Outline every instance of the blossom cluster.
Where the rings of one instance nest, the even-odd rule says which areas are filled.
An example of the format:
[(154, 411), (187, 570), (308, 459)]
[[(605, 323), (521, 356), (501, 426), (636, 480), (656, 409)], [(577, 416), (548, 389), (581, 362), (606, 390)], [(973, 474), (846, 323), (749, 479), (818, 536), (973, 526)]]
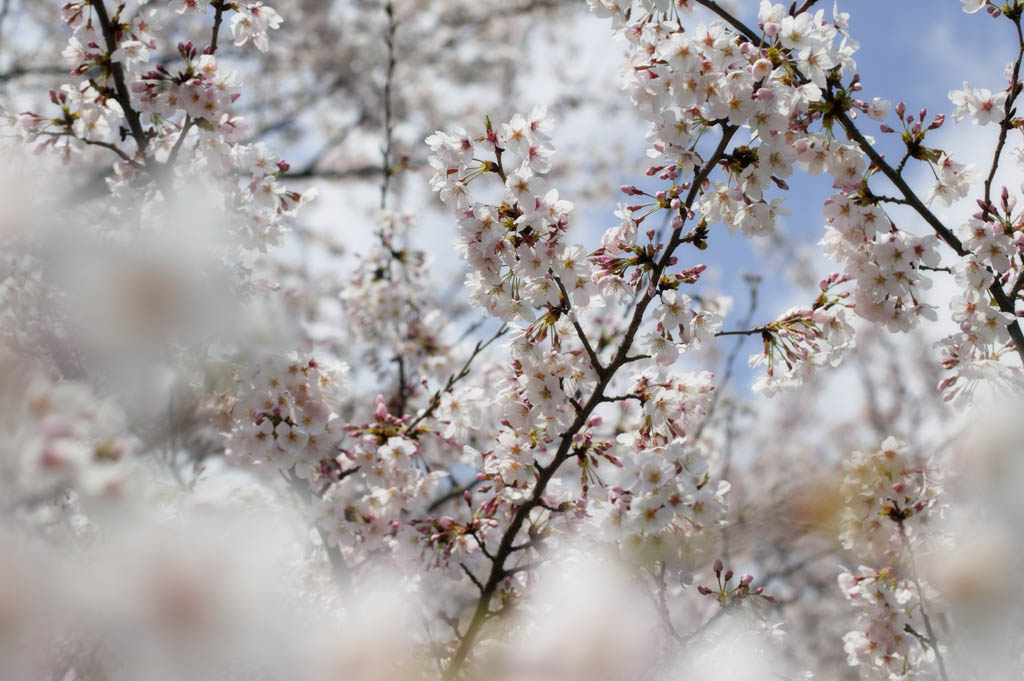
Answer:
[(231, 413), (231, 431), (227, 433), (226, 454), (229, 460), (249, 466), (268, 464), (286, 474), (293, 473), (301, 479), (311, 481), (338, 474), (339, 443), (345, 436), (343, 426), (336, 416), (347, 390), (345, 375), (347, 367), (293, 356), (272, 358), (239, 376)]
[[(238, 47), (250, 40), (262, 50), (267, 50), (267, 32), (280, 26), (281, 17), (262, 3), (212, 2), (216, 16), (211, 44), (201, 49), (188, 40), (176, 45), (181, 64), (155, 62), (160, 52), (155, 32), (166, 18), (165, 11), (140, 2), (139, 7), (118, 6), (112, 15), (94, 2), (66, 2), (60, 12), (73, 31), (63, 55), (76, 81), (51, 92), (51, 101), (60, 111), (55, 117), (26, 111), (16, 117), (16, 129), (28, 143), (36, 144), (37, 151), (56, 149), (65, 163), (89, 146), (106, 148), (120, 156), (107, 182), (112, 196), (130, 212), (129, 203), (140, 198), (151, 200), (165, 199), (206, 177), (221, 191), (225, 214), (246, 249), (261, 251), (277, 243), (300, 205), (310, 197), (286, 189), (278, 180), (289, 166), (262, 146), (245, 143), (250, 132), (245, 121), (231, 110), (242, 84), (235, 71), (218, 62), (216, 45), (222, 14), (232, 12), (231, 29)], [(212, 4), (207, 1), (174, 3), (168, 10), (203, 12)]]
[[(466, 447), (467, 462), (478, 466), (478, 486), (464, 495), (474, 514), (462, 520), (449, 516), (419, 525), (447, 565), (457, 553), (469, 571), (487, 568), (486, 556), (498, 543), (501, 529), (520, 507), (540, 505), (529, 524), (577, 528), (597, 543), (609, 543), (641, 562), (668, 561), (678, 570), (697, 554), (723, 516), (727, 482), (712, 479), (707, 456), (688, 438), (706, 421), (714, 387), (710, 373), (664, 373), (684, 352), (712, 339), (722, 323), (717, 305), (697, 303), (682, 287), (696, 283), (705, 268), (699, 265), (669, 273), (663, 265), (656, 285), (647, 286), (663, 243), (637, 244), (638, 220), (625, 207), (618, 212), (623, 221), (606, 232), (600, 249), (588, 255), (581, 247), (563, 244), (573, 207), (543, 183), (552, 153), (544, 111), (535, 109), (529, 117), (518, 114), (499, 126), (487, 121), (482, 135), (473, 136), (461, 130), (430, 136), (432, 184), (459, 217), (459, 250), (471, 268), (467, 280), (471, 302), (512, 325), (509, 343), (512, 364), (496, 373), (497, 387), (488, 397), (503, 420), (486, 448)], [(652, 354), (633, 379), (621, 383), (625, 420), (610, 434), (601, 416), (584, 417), (603, 400), (610, 351), (597, 352), (589, 339), (637, 334), (612, 324), (613, 316), (585, 314), (596, 308), (629, 302), (628, 292), (651, 296), (651, 320), (636, 340)], [(504, 200), (498, 205), (473, 202), (470, 184), (488, 176), (502, 180)], [(532, 530), (517, 540), (532, 548), (538, 541)], [(517, 168), (506, 169), (510, 153), (521, 159)], [(628, 196), (642, 192), (624, 187)]]
[[(569, 227), (574, 206), (545, 184), (544, 175), (551, 170), (550, 158), (554, 151), (547, 134), (552, 124), (543, 108), (536, 108), (528, 118), (518, 113), (507, 122), (495, 127), (488, 120), (484, 136), (474, 140), (463, 130), (432, 135), (426, 140), (431, 150), (430, 163), (434, 173), (430, 185), (457, 211), (459, 231), (457, 249), (471, 267), (467, 280), (472, 304), (505, 321), (519, 320), (535, 323), (534, 333), (540, 333), (558, 318), (553, 313), (564, 301), (585, 309), (595, 291), (583, 247), (564, 243), (564, 236)], [(498, 173), (504, 185), (503, 201), (498, 205), (473, 202), (470, 183), (484, 173)], [(505, 151), (522, 157), (517, 168), (506, 171)], [(475, 160), (487, 150), (495, 155), (495, 162)], [(538, 319), (537, 309), (549, 311)]]
[(933, 320), (937, 318), (933, 308), (921, 299), (921, 291), (932, 284), (922, 273), (921, 266), (936, 267), (940, 264), (935, 235), (918, 237), (896, 228), (878, 205), (864, 205), (849, 195), (837, 194), (826, 202), (825, 213), (827, 219), (826, 234), (822, 242), (828, 256), (845, 264), (845, 275), (856, 282), (854, 309), (861, 317), (886, 326), (891, 331), (909, 331), (921, 317)]
[[(367, 346), (369, 361), (379, 364), (401, 360), (407, 382), (421, 369), (429, 375), (447, 364), (443, 317), (438, 302), (430, 292), (433, 288), (428, 275), (430, 262), (424, 252), (410, 246), (408, 242), (413, 223), (413, 215), (385, 212), (378, 219), (377, 238), (367, 253), (359, 257), (339, 294), (354, 335)], [(382, 356), (381, 349), (387, 350), (388, 356)]]
[[(939, 342), (944, 368), (952, 372), (938, 384), (945, 398), (963, 406), (973, 397), (979, 385), (983, 382), (998, 389), (1018, 390), (1023, 380), (1019, 371), (1000, 360), (1013, 348), (1008, 327), (1015, 322), (1015, 315), (993, 298), (992, 292), (1012, 283), (1011, 293), (1015, 298), (1019, 289), (1020, 254), (1024, 248), (1024, 216), (1016, 210), (1017, 199), (1004, 186), (998, 202), (978, 201), (979, 211), (955, 230), (965, 254), (951, 267), (959, 292), (950, 299), (951, 317), (960, 330)], [(1009, 89), (994, 95), (988, 89), (974, 89), (965, 81), (963, 90), (950, 92), (948, 97), (956, 107), (952, 115), (954, 121), (969, 117), (978, 126), (1000, 122), (1010, 114), (1006, 111)], [(1016, 299), (1008, 304), (1016, 306)]]
[(883, 567), (860, 566), (855, 574), (844, 570), (839, 577), (839, 587), (858, 611), (858, 626), (843, 637), (849, 665), (863, 667), (869, 675), (892, 680), (927, 677), (936, 657), (938, 644), (924, 637), (932, 636), (928, 608), (937, 605), (937, 596), (918, 575), (914, 553), (927, 546), (929, 522), (942, 514), (939, 498), (942, 491), (940, 478), (932, 467), (912, 465), (905, 443), (891, 437), (883, 441), (879, 450), (869, 454), (853, 452), (841, 462), (845, 474), (840, 491), (844, 502), (840, 523), (840, 543), (860, 559)]
[(421, 454), (422, 447), (408, 432), (407, 424), (401, 419), (389, 414), (382, 398), (378, 398), (372, 421), (367, 424), (346, 426), (347, 438), (336, 461), (336, 471), (325, 471), (322, 482), (328, 484), (319, 504), (320, 526), (326, 528), (327, 544), (348, 547), (357, 551), (351, 559), (379, 551), (402, 556), (417, 541), (418, 535), (411, 522), (423, 517), (447, 474), (443, 471), (428, 471)]
[[(696, 144), (706, 130), (718, 125), (727, 128), (750, 127), (750, 142), (735, 147), (725, 158), (727, 182), (716, 180), (695, 204), (708, 223), (723, 222), (732, 233), (740, 230), (748, 236), (770, 233), (778, 216), (786, 214), (779, 199), (769, 199), (764, 195), (773, 185), (783, 188), (798, 163), (803, 169), (822, 161), (831, 162), (838, 174), (857, 175), (857, 159), (823, 153), (824, 139), (806, 130), (823, 98), (829, 75), (854, 71), (852, 56), (858, 45), (848, 35), (848, 16), (837, 14), (833, 23), (824, 20), (823, 11), (788, 16), (784, 6), (762, 1), (758, 18), (763, 35), (760, 46), (737, 34), (722, 22), (698, 26), (690, 33), (676, 20), (651, 12), (637, 12), (638, 18), (618, 30), (630, 42), (631, 54), (625, 72), (627, 88), (642, 115), (651, 122), (649, 155), (658, 162), (647, 171), (673, 183), (665, 193), (669, 201), (685, 189), (690, 172), (700, 161)], [(627, 3), (597, 0), (589, 4), (600, 15), (624, 16)]]
[[(867, 169), (863, 153), (854, 144), (835, 141), (829, 131), (815, 132), (810, 128), (828, 108), (827, 93), (845, 73), (853, 73), (857, 43), (849, 36), (849, 16), (836, 12), (832, 22), (826, 21), (822, 10), (790, 16), (783, 5), (762, 1), (759, 12), (760, 44), (720, 22), (685, 30), (675, 13), (692, 9), (692, 3), (672, 4), (667, 14), (659, 7), (637, 7), (630, 3), (595, 0), (589, 5), (600, 16), (614, 16), (618, 32), (630, 42), (631, 52), (625, 72), (627, 88), (642, 115), (651, 122), (649, 156), (656, 161), (647, 171), (672, 185), (652, 195), (631, 185), (622, 189), (629, 195), (646, 195), (653, 201), (619, 209), (623, 222), (605, 236), (602, 249), (597, 252), (602, 293), (624, 295), (641, 284), (642, 262), (649, 262), (662, 245), (637, 246), (638, 225), (651, 213), (664, 209), (676, 213), (671, 225), (678, 231), (686, 219), (701, 215), (693, 241), (703, 248), (709, 225), (721, 222), (732, 232), (753, 236), (773, 233), (778, 216), (787, 214), (780, 199), (766, 196), (773, 186), (784, 190), (796, 167), (812, 175), (830, 172), (837, 187), (859, 186)], [(758, 388), (769, 393), (801, 382), (811, 366), (837, 362), (853, 338), (841, 308), (819, 301), (813, 311), (793, 310), (765, 329), (765, 353), (752, 357), (754, 363), (767, 362), (769, 371)], [(708, 160), (699, 144), (710, 130), (721, 127), (722, 139), (715, 162), (726, 171), (725, 181), (711, 178), (706, 186), (694, 187), (689, 177)], [(668, 363), (675, 359), (663, 336), (651, 338), (653, 353)], [(741, 128), (749, 129), (750, 141), (728, 148), (729, 139)], [(784, 381), (774, 370), (774, 358), (779, 355), (788, 367)], [(871, 114), (880, 115), (885, 109), (884, 101), (871, 104)], [(712, 334), (721, 328), (715, 319), (701, 326)], [(700, 270), (675, 276), (695, 281)], [(828, 346), (820, 349), (815, 342), (825, 337)]]
[(864, 669), (866, 678), (885, 679), (889, 681), (908, 681), (915, 678), (932, 678), (928, 672), (936, 656), (931, 648), (922, 644), (910, 631), (915, 631), (915, 611), (920, 609), (920, 600), (910, 580), (901, 576), (892, 568), (876, 570), (862, 565), (856, 574), (845, 572), (839, 576), (839, 585), (847, 599), (858, 611), (858, 627), (843, 636), (843, 645), (849, 665)]
[(83, 497), (117, 495), (131, 472), (136, 444), (126, 433), (127, 421), (123, 412), (111, 401), (98, 396), (89, 384), (72, 381), (57, 381), (40, 370), (17, 366), (12, 357), (4, 356), (0, 363), (9, 392), (5, 393), (2, 423), (4, 444), (0, 453), (0, 481), (6, 499), (12, 504), (48, 504), (61, 501), (68, 488)]
[(884, 441), (878, 451), (870, 453), (854, 452), (844, 459), (842, 464), (845, 474), (841, 490), (845, 504), (840, 523), (840, 540), (844, 548), (866, 554), (873, 552), (881, 554), (898, 550), (902, 543), (901, 533), (907, 532), (906, 521), (913, 518), (913, 528), (927, 523), (934, 510), (941, 487), (935, 471), (923, 466), (912, 466), (907, 453), (907, 445), (892, 437)]

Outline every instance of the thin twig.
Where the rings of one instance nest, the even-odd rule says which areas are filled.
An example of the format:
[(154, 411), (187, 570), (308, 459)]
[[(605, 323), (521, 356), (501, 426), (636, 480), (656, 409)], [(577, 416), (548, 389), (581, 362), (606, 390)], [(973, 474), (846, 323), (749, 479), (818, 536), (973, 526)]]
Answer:
[(660, 562), (660, 568), (657, 572), (651, 571), (655, 584), (655, 590), (654, 594), (656, 610), (666, 629), (673, 639), (678, 642), (682, 642), (682, 638), (673, 624), (667, 602), (667, 583), (665, 578), (666, 572), (666, 563)]
[[(714, 391), (704, 418), (693, 435), (693, 442), (699, 441), (704, 430), (711, 421), (717, 406), (723, 393), (723, 387), (729, 383), (734, 372), (736, 362), (745, 339), (741, 336), (735, 342), (726, 360), (724, 376)], [(758, 281), (752, 277), (748, 277), (750, 292), (748, 307), (745, 317), (741, 321), (741, 326), (748, 327), (752, 321), (756, 310), (758, 299)], [(732, 335), (745, 336), (754, 334), (743, 334), (726, 332), (721, 335)], [(763, 331), (763, 327), (757, 331)]]
[(427, 508), (427, 514), (431, 513), (439, 507), (452, 500), (462, 497), (467, 491), (471, 491), (482, 482), (478, 479), (474, 479), (468, 484), (460, 486), (454, 486), (451, 490), (432, 502)]
[(762, 326), (754, 328), (742, 330), (720, 331), (715, 334), (716, 337), (727, 336), (746, 336), (758, 334), (762, 334), (771, 330), (766, 326)]
[(925, 595), (918, 574), (915, 555), (910, 541), (906, 533), (904, 525), (898, 522), (900, 534), (906, 548), (911, 568), (911, 576), (918, 593), (920, 610), (925, 627), (929, 644), (934, 651), (938, 668), (943, 681), (949, 681), (949, 678), (934, 629), (925, 607)]
[(484, 588), (483, 584), (479, 580), (465, 564), (464, 562), (460, 562), (459, 565), (462, 569), (464, 573), (468, 576), (471, 581), (482, 593)]
[(434, 393), (427, 408), (418, 416), (406, 425), (403, 430), (403, 434), (411, 434), (422, 421), (431, 416), (440, 405), (442, 395), (451, 391), (455, 384), (470, 373), (470, 366), (477, 356), (488, 346), (507, 332), (508, 326), (504, 323), (493, 336), (486, 341), (478, 341), (472, 352), (458, 372), (451, 374), (447, 380), (445, 386)]
[(387, 203), (387, 195), (392, 174), (391, 156), (393, 141), (392, 102), (392, 92), (394, 72), (396, 63), (395, 52), (395, 42), (396, 24), (392, 2), (388, 0), (384, 5), (384, 11), (388, 21), (385, 37), (387, 49), (386, 68), (386, 75), (383, 100), (384, 112), (384, 143), (382, 149), (382, 179), (380, 201), (380, 209), (385, 211)]
[(756, 43), (760, 41), (760, 37), (758, 33), (754, 31), (713, 0), (696, 0), (697, 3), (707, 8), (713, 12), (736, 29), (740, 33), (749, 40)]
[(563, 283), (559, 277), (555, 274), (554, 279), (558, 286), (565, 306), (565, 314), (569, 315), (572, 324), (585, 350), (595, 372), (599, 376), (605, 371), (605, 367), (601, 363), (588, 338), (578, 321), (571, 313), (569, 309), (569, 295)]

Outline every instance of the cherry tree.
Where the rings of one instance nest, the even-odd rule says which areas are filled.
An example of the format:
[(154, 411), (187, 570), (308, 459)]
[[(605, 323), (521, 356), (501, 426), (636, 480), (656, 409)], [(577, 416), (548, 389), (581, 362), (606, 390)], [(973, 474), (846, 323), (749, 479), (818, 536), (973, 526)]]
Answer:
[[(1024, 48), (1024, 2), (962, 1), (964, 18), (1013, 37), (1017, 48), (993, 90), (962, 84), (938, 115), (875, 95), (858, 73), (858, 16), (811, 0), (786, 4), (700, 0), (619, 0), (490, 2), (141, 0), (11, 1), (0, 4), (0, 99), (7, 163), (0, 269), (3, 454), (0, 458), (0, 651), (4, 678), (102, 679), (243, 678), (631, 679), (716, 678), (984, 679), (1009, 677), (1021, 662), (1020, 604), (1002, 577), (1021, 563), (1014, 399), (1023, 384), (1024, 229), (1006, 157), (1024, 158), (1016, 107)], [(786, 294), (758, 274), (735, 275), (746, 301), (724, 294), (713, 256), (743, 240), (788, 262), (795, 284)], [(571, 77), (576, 50), (565, 27), (599, 27), (601, 49), (622, 52), (621, 92)], [(794, 244), (781, 227), (797, 203), (818, 202), (814, 239)], [(982, 126), (985, 166), (947, 147), (950, 126)], [(592, 147), (601, 119), (626, 120), (637, 148)], [(580, 160), (556, 146), (562, 117), (591, 124)], [(800, 302), (776, 315), (762, 303), (796, 291)], [(835, 395), (839, 380), (856, 382), (863, 401)], [(562, 78), (554, 100), (534, 96), (549, 78)], [(436, 242), (437, 224), (453, 230), (453, 249)]]

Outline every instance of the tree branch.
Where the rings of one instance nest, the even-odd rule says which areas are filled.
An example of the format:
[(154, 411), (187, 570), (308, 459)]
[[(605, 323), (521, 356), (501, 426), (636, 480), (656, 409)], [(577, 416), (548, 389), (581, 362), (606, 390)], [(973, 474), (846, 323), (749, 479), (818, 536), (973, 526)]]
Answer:
[(111, 56), (118, 48), (116, 33), (105, 8), (105, 0), (93, 0), (91, 5), (94, 9), (103, 34), (108, 53), (108, 65), (115, 89), (115, 97), (121, 107), (129, 127), (130, 133), (135, 140), (140, 154), (147, 169), (155, 176), (154, 169), (147, 153), (149, 141), (142, 127), (140, 117), (131, 104), (130, 96), (126, 83), (122, 63), (115, 61), (109, 61)]
[[(530, 498), (517, 507), (501, 539), (493, 561), (491, 570), (464, 636), (452, 657), (443, 676), (443, 681), (453, 681), (459, 673), (487, 618), (491, 599), (500, 585), (512, 572), (504, 567), (520, 530), (532, 511), (542, 504), (542, 498), (548, 484), (563, 463), (572, 456), (571, 450), (574, 436), (584, 427), (594, 409), (603, 402), (605, 390), (616, 372), (627, 362), (628, 354), (649, 305), (657, 292), (649, 287), (635, 307), (631, 321), (614, 357), (598, 381), (586, 402), (578, 412), (573, 422), (561, 435), (559, 446), (552, 460), (547, 466), (541, 467)], [(721, 140), (713, 153), (697, 173), (685, 200), (680, 207), (680, 214), (685, 216), (692, 206), (704, 182), (725, 155), (728, 146), (738, 127), (722, 123), (723, 132)], [(674, 230), (668, 245), (651, 273), (651, 281), (658, 281), (673, 257), (675, 249), (687, 239), (682, 234), (683, 222)]]

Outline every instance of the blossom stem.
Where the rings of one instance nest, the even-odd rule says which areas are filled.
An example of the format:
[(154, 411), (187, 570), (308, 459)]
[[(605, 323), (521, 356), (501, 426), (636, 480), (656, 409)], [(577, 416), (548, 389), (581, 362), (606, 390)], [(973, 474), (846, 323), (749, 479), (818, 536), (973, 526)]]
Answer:
[(215, 54), (218, 46), (218, 42), (219, 34), (222, 23), (226, 0), (216, 0), (213, 4), (215, 11), (210, 47), (210, 55)]

